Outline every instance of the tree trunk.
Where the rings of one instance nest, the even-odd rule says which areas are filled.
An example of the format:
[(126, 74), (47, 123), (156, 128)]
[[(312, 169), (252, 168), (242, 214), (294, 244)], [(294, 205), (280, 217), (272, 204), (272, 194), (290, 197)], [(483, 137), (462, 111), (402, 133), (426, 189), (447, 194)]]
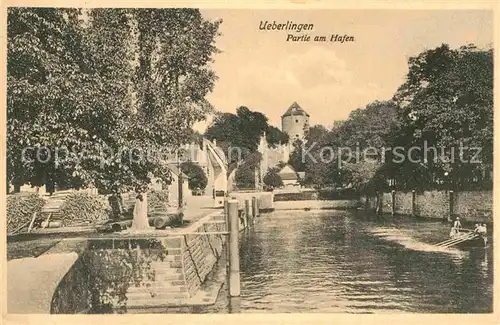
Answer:
[(132, 231), (142, 231), (155, 229), (153, 227), (149, 226), (149, 222), (147, 214), (147, 193), (142, 193), (136, 197), (136, 203), (134, 209), (134, 215), (131, 228), (129, 229)]

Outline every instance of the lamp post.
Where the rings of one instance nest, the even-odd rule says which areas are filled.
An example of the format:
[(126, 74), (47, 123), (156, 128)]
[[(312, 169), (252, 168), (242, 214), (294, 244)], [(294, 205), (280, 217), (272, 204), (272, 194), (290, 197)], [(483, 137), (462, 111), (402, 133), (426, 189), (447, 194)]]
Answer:
[(454, 197), (454, 192), (452, 189), (451, 182), (448, 176), (449, 176), (449, 172), (447, 171), (444, 172), (445, 181), (445, 185), (448, 190), (449, 196), (449, 206), (448, 221), (451, 222), (453, 221), (453, 217)]

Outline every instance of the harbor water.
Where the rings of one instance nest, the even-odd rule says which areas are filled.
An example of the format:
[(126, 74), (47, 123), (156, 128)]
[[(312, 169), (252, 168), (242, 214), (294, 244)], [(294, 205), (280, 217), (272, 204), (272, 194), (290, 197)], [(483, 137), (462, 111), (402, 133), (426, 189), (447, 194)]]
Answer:
[(448, 225), (439, 221), (420, 220), (410, 217), (392, 216), (376, 217), (353, 211), (323, 211), (278, 211), (260, 216), (253, 228), (241, 234), (240, 254), (241, 264), (241, 298), (228, 299), (226, 284), (222, 289), (215, 305), (189, 311), (202, 313), (253, 312), (293, 313), (298, 312), (393, 313), (492, 313), (493, 279), (493, 256), (491, 247), (464, 250), (454, 249), (437, 249), (433, 244), (448, 238), (449, 230)]

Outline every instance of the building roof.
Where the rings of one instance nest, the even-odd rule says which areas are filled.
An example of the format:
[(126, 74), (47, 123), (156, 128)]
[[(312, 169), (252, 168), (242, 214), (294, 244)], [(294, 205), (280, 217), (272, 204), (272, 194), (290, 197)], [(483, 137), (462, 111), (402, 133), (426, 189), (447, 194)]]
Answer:
[(305, 115), (309, 117), (309, 114), (303, 110), (303, 108), (296, 102), (294, 102), (287, 110), (282, 116), (283, 117), (287, 116), (300, 115)]

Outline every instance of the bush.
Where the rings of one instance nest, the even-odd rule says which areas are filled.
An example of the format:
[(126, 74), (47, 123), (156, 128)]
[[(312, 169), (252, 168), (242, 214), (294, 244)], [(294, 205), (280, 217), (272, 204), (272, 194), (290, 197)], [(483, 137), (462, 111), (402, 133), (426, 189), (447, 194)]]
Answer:
[(93, 223), (99, 220), (107, 219), (111, 215), (111, 210), (108, 203), (99, 196), (83, 192), (76, 192), (68, 195), (60, 208), (61, 220), (62, 224), (65, 226), (71, 225), (77, 223)]
[(7, 232), (10, 233), (16, 230), (20, 227), (25, 224), (29, 225), (34, 213), (39, 213), (41, 210), (45, 202), (41, 196), (37, 194), (22, 195), (20, 194), (16, 194), (12, 195), (7, 195)]
[(198, 164), (191, 162), (185, 162), (181, 164), (181, 168), (182, 172), (186, 174), (189, 177), (188, 182), (188, 186), (190, 190), (200, 189), (203, 190), (205, 189), (208, 183), (208, 179), (203, 170)]
[(166, 211), (169, 201), (168, 196), (169, 194), (167, 190), (152, 190), (148, 192), (147, 200), (148, 198), (148, 215), (151, 215), (154, 210), (158, 207), (160, 206), (165, 208)]

